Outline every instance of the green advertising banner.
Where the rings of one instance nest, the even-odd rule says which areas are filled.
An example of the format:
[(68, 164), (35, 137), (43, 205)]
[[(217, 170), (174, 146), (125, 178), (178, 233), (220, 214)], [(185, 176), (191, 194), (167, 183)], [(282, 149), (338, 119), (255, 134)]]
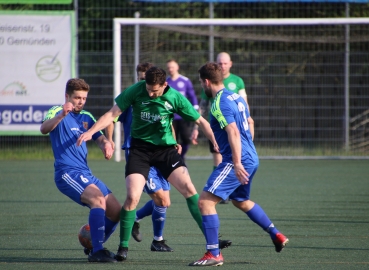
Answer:
[(0, 0), (0, 4), (71, 4), (72, 2), (72, 0)]

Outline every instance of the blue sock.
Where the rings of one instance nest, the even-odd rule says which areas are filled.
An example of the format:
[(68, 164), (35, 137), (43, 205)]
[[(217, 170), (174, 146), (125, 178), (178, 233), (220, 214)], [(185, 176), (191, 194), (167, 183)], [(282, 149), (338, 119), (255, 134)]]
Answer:
[(108, 240), (111, 235), (115, 230), (119, 222), (114, 222), (109, 219), (105, 216), (105, 238), (104, 243)]
[(152, 213), (152, 218), (154, 235), (154, 239), (158, 241), (164, 240), (163, 239), (163, 231), (165, 224), (166, 217), (166, 213), (167, 207), (164, 207), (158, 206), (154, 204), (154, 209)]
[(259, 205), (255, 203), (254, 207), (246, 213), (251, 220), (257, 224), (264, 230), (269, 233), (271, 237), (274, 241), (275, 235), (279, 232), (274, 226), (274, 225), (270, 220), (264, 211)]
[(154, 207), (154, 203), (153, 200), (150, 200), (142, 207), (138, 210), (137, 209), (136, 215), (136, 219), (138, 220), (142, 219), (147, 216), (151, 215), (153, 212)]
[(93, 249), (92, 253), (94, 253), (102, 249), (103, 249), (104, 236), (105, 228), (105, 210), (101, 208), (94, 208), (90, 210), (89, 219), (90, 230), (92, 245), (93, 245)]
[(202, 223), (206, 240), (206, 249), (211, 252), (214, 256), (218, 256), (219, 254), (219, 242), (218, 238), (219, 222), (218, 214), (213, 214), (215, 215), (203, 215), (202, 218)]

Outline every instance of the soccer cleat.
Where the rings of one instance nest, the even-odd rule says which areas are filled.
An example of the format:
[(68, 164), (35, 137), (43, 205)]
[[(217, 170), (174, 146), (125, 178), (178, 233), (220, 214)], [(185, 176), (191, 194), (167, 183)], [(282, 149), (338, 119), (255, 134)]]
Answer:
[(89, 248), (84, 248), (84, 253), (85, 255), (89, 255), (90, 254), (92, 250), (88, 249)]
[(88, 261), (91, 262), (117, 262), (117, 260), (111, 257), (111, 253), (110, 251), (106, 249), (103, 249), (89, 255), (88, 257)]
[(128, 247), (123, 247), (119, 245), (118, 250), (115, 256), (115, 258), (118, 262), (119, 261), (127, 260), (128, 252)]
[(219, 266), (223, 264), (223, 257), (221, 253), (216, 257), (212, 255), (213, 254), (209, 251), (207, 251), (204, 256), (200, 259), (189, 264), (189, 266)]
[(275, 246), (276, 253), (277, 252), (281, 252), (285, 246), (286, 246), (289, 241), (289, 239), (281, 233), (277, 233), (276, 236), (277, 237), (273, 240), (272, 240)]
[(151, 246), (151, 251), (164, 252), (173, 252), (174, 250), (167, 245), (166, 246), (165, 240), (158, 241), (154, 240), (153, 239)]
[(141, 242), (142, 240), (142, 236), (139, 231), (140, 225), (138, 222), (134, 222), (134, 225), (133, 225), (131, 234), (134, 239), (138, 242)]
[(218, 239), (219, 243), (219, 249), (229, 248), (227, 247), (231, 246), (232, 242), (231, 240), (224, 240)]

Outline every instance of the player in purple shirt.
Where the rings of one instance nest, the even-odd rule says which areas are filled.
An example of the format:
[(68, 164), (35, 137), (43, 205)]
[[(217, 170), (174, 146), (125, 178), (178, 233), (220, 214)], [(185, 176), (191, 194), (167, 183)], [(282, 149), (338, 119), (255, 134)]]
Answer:
[[(199, 107), (198, 102), (194, 88), (190, 79), (180, 74), (179, 73), (179, 64), (174, 60), (172, 59), (167, 61), (167, 69), (170, 76), (167, 77), (167, 82), (169, 86), (175, 89), (188, 99), (197, 111)], [(190, 139), (193, 127), (193, 123), (184, 120), (177, 114), (174, 115), (173, 125), (176, 134), (176, 138), (181, 140), (182, 152), (181, 156), (184, 158), (188, 150), (191, 141)]]

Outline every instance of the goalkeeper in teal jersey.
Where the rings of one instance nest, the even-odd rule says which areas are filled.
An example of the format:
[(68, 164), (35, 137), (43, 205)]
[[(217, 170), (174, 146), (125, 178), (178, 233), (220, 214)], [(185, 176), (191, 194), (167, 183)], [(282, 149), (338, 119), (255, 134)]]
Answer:
[(202, 223), (201, 215), (198, 208), (198, 194), (192, 182), (183, 159), (175, 148), (176, 142), (172, 135), (171, 123), (175, 112), (187, 121), (191, 121), (199, 125), (207, 138), (214, 144), (217, 150), (217, 145), (209, 124), (193, 107), (189, 101), (180, 93), (166, 84), (166, 72), (162, 69), (155, 66), (146, 71), (146, 80), (137, 83), (128, 88), (115, 98), (116, 104), (96, 122), (92, 128), (79, 137), (77, 146), (90, 139), (96, 131), (106, 128), (118, 116), (132, 105), (131, 147), (125, 173), (126, 177), (127, 196), (121, 211), (120, 226), (120, 243), (116, 257), (119, 261), (127, 258), (129, 240), (136, 213), (136, 208), (149, 173), (150, 166), (155, 166), (160, 172), (185, 198), (191, 214), (202, 230)]

